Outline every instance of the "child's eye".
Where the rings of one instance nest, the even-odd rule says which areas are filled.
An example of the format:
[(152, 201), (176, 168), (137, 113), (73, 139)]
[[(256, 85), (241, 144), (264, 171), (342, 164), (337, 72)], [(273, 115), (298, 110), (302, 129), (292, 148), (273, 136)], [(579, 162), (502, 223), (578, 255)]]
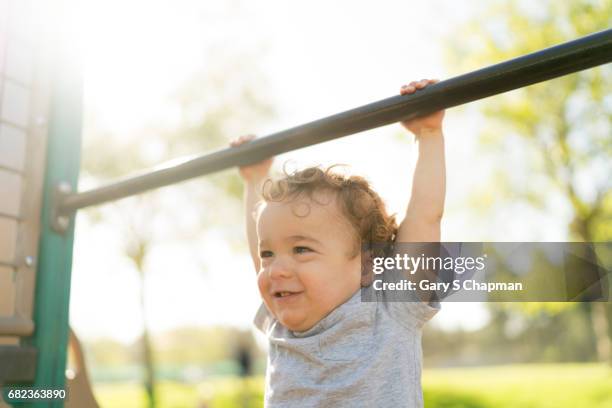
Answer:
[(260, 252), (260, 257), (263, 258), (272, 257), (273, 255), (272, 251), (265, 250)]
[(294, 247), (294, 252), (298, 254), (302, 254), (310, 252), (312, 252), (312, 250), (310, 248), (302, 246), (298, 246)]

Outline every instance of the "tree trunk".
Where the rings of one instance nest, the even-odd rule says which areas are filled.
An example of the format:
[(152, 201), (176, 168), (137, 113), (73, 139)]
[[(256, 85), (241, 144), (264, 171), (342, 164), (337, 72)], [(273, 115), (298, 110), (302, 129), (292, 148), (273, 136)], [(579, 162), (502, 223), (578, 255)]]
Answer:
[(146, 317), (145, 298), (145, 286), (144, 271), (139, 269), (141, 288), (140, 292), (141, 308), (143, 319), (142, 351), (144, 370), (145, 368), (144, 385), (147, 395), (149, 408), (155, 408), (156, 404), (155, 393), (155, 380), (153, 355)]
[(148, 248), (148, 243), (136, 235), (135, 237), (134, 247), (128, 249), (127, 254), (134, 263), (139, 275), (140, 289), (140, 305), (143, 321), (142, 346), (142, 356), (144, 368), (144, 376), (143, 383), (147, 396), (149, 408), (155, 408), (156, 404), (155, 391), (155, 371), (153, 353), (148, 328), (146, 310), (145, 275), (144, 260), (146, 256)]
[[(608, 364), (612, 369), (612, 300), (609, 298), (607, 303), (601, 303), (602, 307), (603, 307), (604, 311), (605, 320), (607, 324), (608, 346)], [(612, 296), (612, 294), (609, 295)]]
[(610, 326), (608, 318), (609, 318), (609, 303), (597, 302), (593, 302), (591, 310), (591, 321), (596, 338), (596, 348), (599, 361), (606, 361), (610, 362)]
[(156, 405), (155, 392), (155, 388), (154, 365), (152, 352), (150, 340), (148, 330), (145, 325), (143, 332), (142, 340), (143, 354), (143, 363), (145, 368), (145, 372), (144, 385), (147, 395), (149, 408), (154, 408)]
[[(610, 297), (612, 293), (608, 293), (608, 302), (593, 302), (591, 308), (589, 308), (590, 314), (590, 318), (596, 338), (596, 348), (599, 362), (607, 362), (612, 368), (612, 300)], [(576, 215), (570, 226), (570, 231), (586, 243), (592, 243), (593, 241), (589, 222), (578, 215)], [(612, 287), (608, 289), (612, 291)]]

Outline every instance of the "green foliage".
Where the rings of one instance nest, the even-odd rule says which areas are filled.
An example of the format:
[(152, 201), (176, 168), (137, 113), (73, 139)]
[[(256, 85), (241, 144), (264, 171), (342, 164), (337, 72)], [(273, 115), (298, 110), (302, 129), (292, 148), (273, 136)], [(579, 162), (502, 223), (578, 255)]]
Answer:
[[(106, 367), (118, 367), (124, 365), (130, 364), (138, 360), (132, 356), (131, 349), (114, 340), (101, 338), (84, 344), (86, 351), (87, 360), (97, 366)], [(87, 365), (91, 367), (91, 363)]]
[(162, 364), (206, 364), (234, 358), (234, 353), (240, 341), (247, 346), (254, 356), (261, 356), (261, 352), (256, 345), (250, 331), (242, 331), (238, 329), (227, 327), (211, 327), (209, 328), (186, 328), (173, 330), (164, 335), (159, 337), (156, 343), (157, 359)]
[[(479, 140), (481, 148), (496, 166), (488, 183), (472, 194), (467, 203), (481, 219), (487, 219), (506, 206), (514, 209), (517, 219), (521, 218), (520, 210), (509, 206), (519, 203), (548, 214), (552, 214), (567, 225), (568, 241), (610, 241), (612, 237), (612, 191), (609, 179), (612, 168), (612, 63), (509, 92), (476, 104), (487, 121)], [(536, 51), (608, 28), (612, 25), (612, 0), (589, 1), (581, 0), (560, 1), (548, 0), (537, 2), (513, 0), (496, 2), (450, 38), (452, 52), (449, 56), (449, 65), (463, 71), (472, 70)], [(535, 323), (542, 311), (547, 315), (564, 313), (573, 308), (592, 321), (591, 308), (576, 308), (571, 304), (538, 303), (506, 305), (521, 312)], [(588, 335), (597, 341), (601, 359), (608, 358), (612, 365), (612, 303), (604, 304), (608, 328), (601, 330), (588, 330)], [(563, 355), (550, 347), (541, 345), (535, 340), (530, 347), (540, 349), (544, 358)], [(559, 209), (561, 203), (571, 211), (569, 223), (563, 219), (567, 213)], [(545, 337), (549, 332), (531, 329)], [(505, 226), (493, 225), (496, 231)]]
[[(206, 366), (233, 359), (235, 351), (239, 345), (246, 347), (250, 350), (254, 358), (264, 358), (263, 352), (258, 348), (250, 331), (227, 327), (216, 327), (196, 328), (190, 327), (180, 328), (156, 335), (152, 338), (155, 344), (155, 362), (161, 366), (171, 367)], [(98, 372), (104, 377), (109, 370), (131, 366), (139, 362), (140, 348), (140, 339), (128, 346), (109, 339), (99, 339), (85, 344), (86, 352), (94, 378)]]
[[(569, 227), (571, 240), (592, 241), (596, 235), (601, 240), (609, 240), (612, 220), (612, 212), (607, 204), (612, 194), (608, 178), (612, 154), (612, 104), (610, 100), (612, 93), (612, 66), (608, 64), (510, 92), (478, 104), (487, 120), (487, 127), (480, 136), (481, 146), (490, 154), (495, 156), (498, 166), (492, 175), (491, 182), (471, 197), (468, 205), (474, 205), (475, 211), (494, 208), (493, 204), (502, 205), (522, 201), (542, 210), (557, 196), (561, 196), (573, 210), (573, 219)], [(464, 27), (450, 39), (452, 46), (448, 65), (463, 71), (471, 70), (543, 49), (553, 45), (608, 28), (612, 23), (612, 0), (584, 1), (578, 0), (562, 2), (551, 0), (535, 3), (515, 0), (496, 3)], [(513, 150), (519, 158), (513, 161), (510, 154)]]
[[(594, 332), (591, 323), (590, 310), (593, 305), (588, 303), (497, 303), (487, 303), (490, 319), (489, 323), (480, 329), (468, 331), (456, 330), (451, 331), (438, 329), (434, 326), (426, 326), (423, 333), (423, 351), (425, 364), (429, 367), (450, 366), (466, 366), (500, 364), (513, 364), (529, 362), (551, 362), (596, 361), (597, 357)], [(454, 305), (448, 302), (449, 307)]]

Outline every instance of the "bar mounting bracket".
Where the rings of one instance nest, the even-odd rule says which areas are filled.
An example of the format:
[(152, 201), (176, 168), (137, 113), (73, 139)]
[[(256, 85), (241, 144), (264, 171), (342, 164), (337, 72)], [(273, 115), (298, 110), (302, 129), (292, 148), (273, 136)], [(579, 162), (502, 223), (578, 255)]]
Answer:
[(52, 230), (60, 234), (65, 234), (69, 227), (76, 211), (68, 212), (62, 211), (62, 206), (67, 196), (69, 196), (73, 191), (71, 185), (66, 182), (61, 182), (54, 186), (51, 209), (51, 226)]

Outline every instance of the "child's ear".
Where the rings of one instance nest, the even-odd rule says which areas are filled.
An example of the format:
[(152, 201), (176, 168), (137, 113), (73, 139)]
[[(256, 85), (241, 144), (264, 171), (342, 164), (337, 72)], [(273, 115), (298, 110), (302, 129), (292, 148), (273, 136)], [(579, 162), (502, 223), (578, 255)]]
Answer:
[(362, 252), (361, 257), (361, 287), (367, 287), (371, 285), (373, 281), (373, 259), (371, 250), (367, 250)]

